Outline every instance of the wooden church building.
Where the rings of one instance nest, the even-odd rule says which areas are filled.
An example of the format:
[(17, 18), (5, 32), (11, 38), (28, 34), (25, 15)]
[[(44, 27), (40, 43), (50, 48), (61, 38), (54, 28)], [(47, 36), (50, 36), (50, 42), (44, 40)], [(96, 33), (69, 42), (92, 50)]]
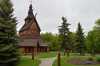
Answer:
[(25, 54), (32, 53), (43, 52), (47, 52), (49, 49), (47, 45), (47, 44), (42, 43), (42, 40), (40, 34), (41, 30), (35, 16), (34, 15), (32, 7), (32, 4), (30, 4), (29, 8), (28, 15), (25, 19), (25, 23), (20, 30), (19, 33), (20, 40), (21, 40), (19, 44), (21, 51)]

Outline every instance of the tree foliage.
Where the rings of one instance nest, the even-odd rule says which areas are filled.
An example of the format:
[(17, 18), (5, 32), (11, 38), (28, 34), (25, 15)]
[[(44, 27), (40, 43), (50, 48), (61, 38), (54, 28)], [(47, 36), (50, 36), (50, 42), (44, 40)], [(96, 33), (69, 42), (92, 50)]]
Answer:
[(44, 43), (47, 43), (50, 49), (50, 50), (54, 51), (59, 49), (60, 47), (58, 39), (59, 39), (57, 34), (54, 34), (46, 32), (47, 33), (43, 33), (42, 32), (41, 37)]
[(61, 39), (61, 48), (65, 49), (69, 49), (70, 47), (69, 48), (70, 42), (69, 38), (71, 38), (69, 36), (70, 32), (68, 26), (71, 24), (67, 23), (67, 19), (64, 17), (62, 17), (62, 21), (63, 21), (61, 25), (60, 27), (59, 25), (59, 36)]
[(95, 53), (100, 53), (100, 20), (99, 18), (96, 22), (94, 27), (93, 30), (89, 31), (87, 36), (87, 40), (86, 40), (88, 52), (89, 52), (93, 55), (97, 54)]
[(0, 64), (6, 64), (8, 66), (15, 66), (17, 61), (18, 61), (18, 57), (19, 59), (18, 54), (18, 48), (17, 41), (18, 43), (17, 36), (16, 32), (17, 34), (16, 29), (16, 20), (13, 16), (13, 7), (12, 9), (13, 6), (10, 0), (1, 0), (0, 3)]
[(76, 38), (76, 33), (74, 32), (70, 32), (70, 41), (72, 52), (75, 52), (76, 48), (75, 43), (76, 45), (76, 40), (75, 42)]
[(85, 47), (84, 38), (85, 40), (84, 35), (84, 34), (81, 26), (79, 22), (78, 24), (78, 27), (76, 33), (76, 43), (75, 41), (76, 44), (75, 45), (76, 51), (80, 53), (80, 55), (84, 55)]
[[(69, 28), (68, 28), (70, 24), (68, 22), (67, 24), (67, 19), (64, 17), (62, 17), (62, 21), (63, 21), (61, 25), (60, 27), (59, 25), (59, 36), (60, 40), (59, 40), (61, 45), (61, 49), (67, 50), (71, 49), (71, 44), (70, 37), (70, 33)], [(69, 51), (68, 50), (67, 55), (69, 55)]]

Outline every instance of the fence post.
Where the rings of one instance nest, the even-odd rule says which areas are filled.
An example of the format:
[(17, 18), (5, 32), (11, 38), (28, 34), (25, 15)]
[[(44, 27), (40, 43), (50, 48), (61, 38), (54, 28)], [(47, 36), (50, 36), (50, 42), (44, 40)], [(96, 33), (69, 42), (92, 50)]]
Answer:
[(60, 60), (61, 61), (60, 55), (61, 57), (60, 52), (58, 52), (58, 56), (57, 59), (58, 61), (57, 62), (58, 66), (61, 66)]
[(32, 60), (34, 60), (34, 47), (32, 50)]

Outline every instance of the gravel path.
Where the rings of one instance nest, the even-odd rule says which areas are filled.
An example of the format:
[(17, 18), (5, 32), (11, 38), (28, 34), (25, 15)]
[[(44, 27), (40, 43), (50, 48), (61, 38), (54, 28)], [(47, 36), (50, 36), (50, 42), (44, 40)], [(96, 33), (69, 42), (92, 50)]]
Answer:
[(56, 57), (52, 58), (48, 58), (44, 59), (44, 58), (39, 60), (41, 60), (41, 62), (39, 66), (52, 66), (53, 63), (56, 58)]

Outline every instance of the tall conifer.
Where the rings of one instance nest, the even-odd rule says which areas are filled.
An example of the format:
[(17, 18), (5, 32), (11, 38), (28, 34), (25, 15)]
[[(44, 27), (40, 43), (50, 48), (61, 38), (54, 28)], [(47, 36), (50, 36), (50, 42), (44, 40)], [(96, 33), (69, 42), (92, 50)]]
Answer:
[[(64, 17), (62, 17), (62, 21), (63, 21), (61, 25), (60, 27), (59, 25), (59, 34), (61, 46), (62, 49), (67, 50), (68, 50), (71, 48), (70, 39), (70, 33), (69, 28), (68, 28), (70, 24), (68, 22), (67, 24), (67, 19)], [(67, 53), (67, 55), (69, 55), (69, 51)]]
[(7, 66), (15, 66), (17, 62), (19, 57), (18, 56), (18, 47), (17, 43), (18, 43), (17, 37), (16, 26), (16, 20), (14, 16), (13, 15), (13, 6), (10, 0), (0, 0), (0, 66), (4, 65)]
[(84, 39), (84, 34), (80, 23), (78, 23), (78, 27), (76, 33), (76, 43), (75, 47), (78, 53), (79, 51), (80, 55), (84, 55), (85, 48)]

